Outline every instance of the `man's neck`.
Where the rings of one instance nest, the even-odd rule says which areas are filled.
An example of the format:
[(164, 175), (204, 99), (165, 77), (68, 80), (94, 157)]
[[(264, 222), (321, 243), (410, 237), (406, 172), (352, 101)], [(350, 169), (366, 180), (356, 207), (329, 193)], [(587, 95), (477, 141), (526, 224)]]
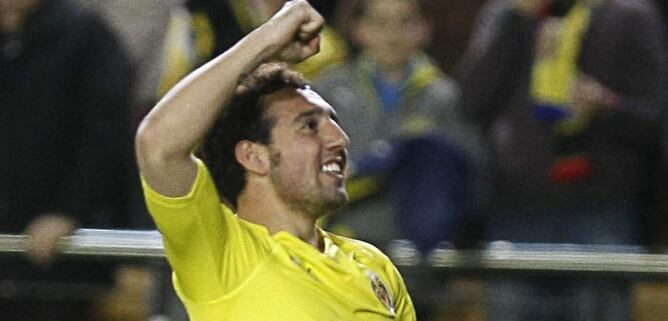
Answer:
[[(269, 195), (273, 193), (242, 193), (239, 198), (238, 211), (238, 215), (243, 219), (266, 227), (272, 235), (278, 232), (283, 231), (290, 233), (321, 251), (323, 250), (323, 243), (315, 223), (316, 219), (315, 216), (292, 208), (283, 202), (277, 201)], [(250, 198), (249, 195), (264, 195), (260, 199), (256, 196)]]

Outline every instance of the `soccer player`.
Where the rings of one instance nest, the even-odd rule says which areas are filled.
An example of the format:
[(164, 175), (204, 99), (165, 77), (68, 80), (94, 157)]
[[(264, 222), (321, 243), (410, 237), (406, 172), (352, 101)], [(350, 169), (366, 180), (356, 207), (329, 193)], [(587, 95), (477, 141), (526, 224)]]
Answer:
[[(285, 68), (285, 62), (299, 62), (318, 52), (323, 18), (304, 0), (287, 2), (269, 21), (252, 32), (232, 48), (201, 67), (178, 83), (157, 105), (144, 120), (137, 134), (137, 151), (148, 208), (163, 236), (168, 259), (174, 271), (174, 285), (192, 320), (320, 320), (415, 320), (415, 311), (401, 276), (387, 257), (370, 244), (337, 236), (319, 229), (315, 224), (316, 219), (337, 209), (348, 199), (344, 184), (349, 139), (339, 126), (334, 109), (306, 85), (300, 75)], [(202, 149), (201, 160), (192, 153), (198, 146)], [(262, 64), (270, 58), (284, 63)]]

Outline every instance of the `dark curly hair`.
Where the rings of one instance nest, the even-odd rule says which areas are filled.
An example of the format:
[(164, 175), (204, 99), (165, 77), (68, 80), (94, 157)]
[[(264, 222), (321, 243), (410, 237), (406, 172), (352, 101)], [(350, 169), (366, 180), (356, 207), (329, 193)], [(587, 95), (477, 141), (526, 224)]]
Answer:
[(235, 149), (238, 142), (245, 140), (268, 145), (272, 140), (271, 132), (275, 124), (276, 120), (266, 115), (267, 105), (263, 102), (267, 96), (284, 88), (306, 88), (306, 83), (302, 75), (290, 69), (283, 63), (267, 63), (261, 65), (246, 77), (238, 88), (237, 92), (207, 135), (199, 151), (199, 155), (209, 169), (213, 178), (222, 201), (236, 211), (238, 204), (238, 196), (244, 188), (246, 183), (246, 170), (236, 161)]

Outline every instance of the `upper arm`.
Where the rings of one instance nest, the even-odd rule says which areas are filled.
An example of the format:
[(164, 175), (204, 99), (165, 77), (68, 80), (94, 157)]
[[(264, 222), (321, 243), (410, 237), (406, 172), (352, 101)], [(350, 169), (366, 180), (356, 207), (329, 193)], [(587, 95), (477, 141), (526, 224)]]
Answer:
[(172, 154), (165, 152), (164, 140), (159, 138), (160, 133), (150, 127), (145, 120), (140, 126), (136, 138), (136, 152), (139, 169), (143, 177), (150, 186), (157, 192), (163, 195), (171, 197), (178, 197), (186, 195), (190, 190), (197, 176), (197, 165), (193, 153), (184, 153)]
[(384, 281), (388, 282), (394, 302), (397, 318), (398, 320), (407, 321), (414, 321), (417, 319), (415, 309), (411, 298), (409, 294), (404, 281), (400, 273), (396, 267), (387, 256), (374, 246), (364, 242), (356, 241), (358, 245), (365, 249), (368, 254), (372, 259), (372, 269), (377, 268), (376, 272), (382, 272)]
[(403, 321), (416, 321), (416, 312), (412, 301), (407, 289), (404, 281), (396, 267), (389, 261), (387, 268), (387, 272), (389, 276), (392, 288), (395, 293), (395, 305), (398, 318)]

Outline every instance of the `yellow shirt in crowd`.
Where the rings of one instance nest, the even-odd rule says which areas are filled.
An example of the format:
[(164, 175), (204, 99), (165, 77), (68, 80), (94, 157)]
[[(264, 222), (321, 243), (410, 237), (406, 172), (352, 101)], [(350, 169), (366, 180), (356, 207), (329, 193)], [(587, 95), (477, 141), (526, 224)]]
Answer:
[(171, 198), (156, 193), (144, 180), (143, 185), (148, 208), (162, 234), (168, 259), (174, 271), (173, 280), (177, 292), (184, 303), (192, 321), (245, 320), (335, 321), (416, 320), (415, 312), (404, 283), (396, 268), (384, 254), (370, 244), (338, 236), (319, 230), (324, 240), (325, 248), (322, 252), (287, 232), (269, 233), (266, 227), (246, 221), (233, 214), (229, 208), (221, 204), (213, 181), (205, 165), (198, 159), (198, 174), (191, 191), (185, 197)]

